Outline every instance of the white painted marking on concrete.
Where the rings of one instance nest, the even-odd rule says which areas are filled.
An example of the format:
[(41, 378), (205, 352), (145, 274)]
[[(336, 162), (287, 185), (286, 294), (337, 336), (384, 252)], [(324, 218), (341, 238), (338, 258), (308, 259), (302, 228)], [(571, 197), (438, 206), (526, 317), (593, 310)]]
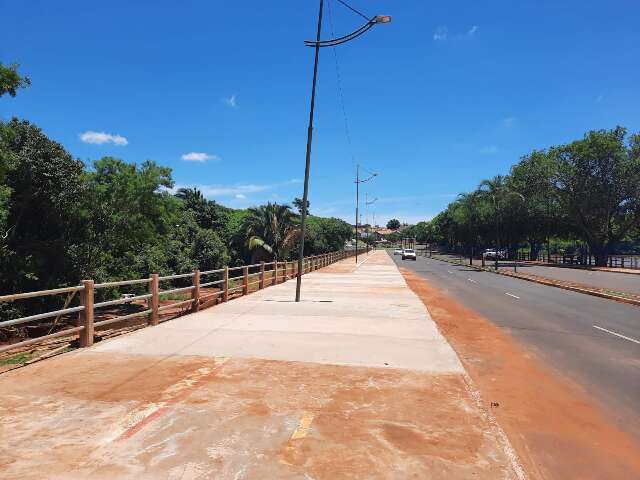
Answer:
[(470, 278), (468, 278), (468, 282), (469, 281), (473, 283), (478, 283), (476, 281)]
[(448, 273), (452, 274), (455, 273), (449, 270), (447, 270)]
[(505, 292), (505, 295), (507, 295), (517, 299), (520, 299), (520, 297), (508, 292)]
[(373, 253), (371, 254), (369, 254), (365, 260), (361, 261), (356, 264), (356, 269), (357, 269), (363, 264), (367, 262), (373, 255)]
[(640, 344), (640, 340), (637, 340), (623, 335), (596, 325), (593, 325), (593, 327), (600, 330), (619, 337), (624, 339), (635, 343)]

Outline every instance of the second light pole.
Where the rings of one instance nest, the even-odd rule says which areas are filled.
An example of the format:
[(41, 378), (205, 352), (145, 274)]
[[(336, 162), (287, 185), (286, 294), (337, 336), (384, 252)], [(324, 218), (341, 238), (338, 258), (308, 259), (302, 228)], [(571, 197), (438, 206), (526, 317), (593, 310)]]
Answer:
[(358, 258), (358, 247), (359, 225), (359, 185), (362, 183), (368, 182), (378, 175), (378, 174), (374, 172), (368, 177), (364, 179), (360, 179), (360, 175), (359, 174), (361, 165), (357, 164), (356, 169), (356, 177), (355, 181), (356, 187), (356, 213), (355, 236), (355, 260), (357, 264)]

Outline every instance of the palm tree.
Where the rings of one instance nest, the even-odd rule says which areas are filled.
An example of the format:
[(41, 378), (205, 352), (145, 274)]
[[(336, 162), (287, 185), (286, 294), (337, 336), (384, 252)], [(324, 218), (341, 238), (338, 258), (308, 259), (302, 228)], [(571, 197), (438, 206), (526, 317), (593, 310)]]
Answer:
[(293, 246), (300, 232), (296, 216), (287, 205), (281, 205), (274, 203), (267, 203), (266, 205), (250, 208), (241, 226), (241, 230), (246, 240), (246, 246), (251, 254), (253, 264), (257, 259), (266, 257), (277, 261), (285, 257)]
[[(502, 215), (503, 209), (507, 206), (509, 202), (515, 198), (524, 203), (525, 199), (521, 194), (512, 190), (507, 181), (507, 176), (498, 175), (491, 179), (486, 179), (481, 182), (478, 188), (478, 194), (489, 196), (493, 202), (495, 215), (496, 239), (496, 249), (500, 250), (500, 223), (502, 223)], [(498, 269), (498, 255), (495, 256), (495, 268)]]

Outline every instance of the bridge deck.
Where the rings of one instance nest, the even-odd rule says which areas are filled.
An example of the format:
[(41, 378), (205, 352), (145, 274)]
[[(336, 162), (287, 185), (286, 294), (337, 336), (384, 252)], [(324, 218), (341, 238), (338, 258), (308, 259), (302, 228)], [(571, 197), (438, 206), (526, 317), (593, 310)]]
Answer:
[(257, 478), (326, 479), (345, 478), (517, 478), (509, 447), (496, 427), (477, 404), (455, 353), (440, 334), (420, 300), (410, 291), (390, 258), (382, 251), (366, 258), (356, 269), (352, 258), (303, 277), (303, 303), (291, 303), (296, 282), (291, 281), (204, 311), (4, 374), (0, 378), (0, 478), (40, 479), (45, 478), (228, 479)]

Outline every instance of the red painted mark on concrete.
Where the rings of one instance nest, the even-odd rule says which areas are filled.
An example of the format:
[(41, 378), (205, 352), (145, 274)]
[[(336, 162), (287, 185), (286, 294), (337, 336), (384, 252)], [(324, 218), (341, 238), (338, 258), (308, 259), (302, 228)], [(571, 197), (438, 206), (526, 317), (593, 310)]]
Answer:
[(130, 438), (141, 430), (146, 426), (167, 412), (171, 406), (176, 404), (184, 400), (205, 383), (209, 381), (212, 377), (216, 376), (224, 366), (224, 362), (223, 362), (206, 375), (200, 378), (188, 387), (182, 390), (176, 395), (170, 398), (164, 402), (164, 405), (155, 410), (125, 430), (115, 441), (122, 441)]

